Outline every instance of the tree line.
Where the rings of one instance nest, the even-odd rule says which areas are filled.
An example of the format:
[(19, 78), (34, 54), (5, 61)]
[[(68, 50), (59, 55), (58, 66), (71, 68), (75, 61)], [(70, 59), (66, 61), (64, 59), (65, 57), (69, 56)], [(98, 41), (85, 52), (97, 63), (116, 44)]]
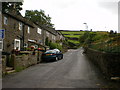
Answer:
[[(50, 14), (46, 15), (44, 10), (40, 9), (41, 10), (26, 10), (25, 14), (25, 18), (29, 19), (30, 20), (35, 23), (42, 25), (44, 25), (48, 27), (53, 28), (54, 26), (54, 25), (51, 21), (52, 18), (48, 15)], [(23, 3), (24, 2), (2, 2), (2, 12), (8, 13), (14, 11), (17, 15), (21, 15), (20, 11), (24, 9), (22, 7)]]

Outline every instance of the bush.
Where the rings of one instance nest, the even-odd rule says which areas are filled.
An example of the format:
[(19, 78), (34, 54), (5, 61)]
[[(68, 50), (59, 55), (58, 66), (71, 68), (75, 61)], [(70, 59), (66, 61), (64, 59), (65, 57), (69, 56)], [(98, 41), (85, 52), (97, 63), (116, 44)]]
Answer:
[(50, 49), (55, 49), (56, 48), (60, 50), (62, 50), (62, 45), (58, 44), (60, 43), (55, 43), (51, 42), (50, 45)]
[(50, 45), (50, 49), (54, 49), (58, 46), (57, 45), (56, 43), (52, 43), (51, 41)]
[(88, 31), (86, 32), (81, 36), (80, 37), (79, 39), (80, 43), (84, 43), (85, 41), (89, 36), (89, 32)]
[(25, 69), (24, 67), (16, 67), (15, 71), (18, 72), (19, 72)]
[(57, 44), (57, 48), (62, 51), (62, 45)]

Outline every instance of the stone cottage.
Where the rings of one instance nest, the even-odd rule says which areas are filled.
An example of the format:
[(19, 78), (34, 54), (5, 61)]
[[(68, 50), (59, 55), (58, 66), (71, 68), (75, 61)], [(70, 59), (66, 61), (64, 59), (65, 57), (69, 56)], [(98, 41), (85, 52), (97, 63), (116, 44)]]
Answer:
[(27, 20), (21, 16), (19, 16), (13, 13), (3, 13), (2, 16), (2, 29), (6, 30), (5, 31), (5, 37), (3, 43), (3, 52), (8, 53), (10, 54), (13, 49), (23, 50), (24, 47), (27, 46), (27, 39), (26, 37), (29, 32), (30, 28), (32, 31), (34, 28), (34, 27), (33, 23)]
[(50, 41), (55, 42), (58, 40), (62, 40), (64, 38), (62, 34), (58, 31), (55, 30), (55, 28), (50, 28), (46, 26), (37, 24), (38, 23), (34, 23), (28, 20), (22, 16), (18, 15), (14, 13), (2, 13), (2, 29), (6, 30), (5, 31), (5, 37), (3, 43), (3, 52), (7, 54), (11, 54), (11, 53), (13, 49), (24, 50), (24, 48), (28, 48), (32, 46), (32, 45), (36, 47), (36, 48), (39, 47), (45, 47), (45, 41), (47, 37), (48, 37)]

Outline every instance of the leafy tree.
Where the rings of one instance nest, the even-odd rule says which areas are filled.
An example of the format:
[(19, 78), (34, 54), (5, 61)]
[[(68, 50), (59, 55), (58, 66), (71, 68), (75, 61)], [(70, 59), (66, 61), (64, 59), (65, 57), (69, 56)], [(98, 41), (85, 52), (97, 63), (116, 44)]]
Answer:
[(117, 31), (115, 31), (114, 34), (117, 34)]
[(21, 15), (20, 12), (22, 9), (22, 7), (20, 7), (24, 4), (21, 2), (2, 2), (2, 10), (3, 12), (7, 12), (16, 11), (17, 14)]
[(116, 36), (113, 30), (110, 30), (109, 36), (112, 37)]
[(51, 23), (51, 17), (49, 15), (45, 15), (45, 11), (43, 10), (37, 11), (39, 10), (26, 10), (25, 17), (26, 18), (36, 23), (44, 25), (49, 27), (53, 27), (55, 25)]

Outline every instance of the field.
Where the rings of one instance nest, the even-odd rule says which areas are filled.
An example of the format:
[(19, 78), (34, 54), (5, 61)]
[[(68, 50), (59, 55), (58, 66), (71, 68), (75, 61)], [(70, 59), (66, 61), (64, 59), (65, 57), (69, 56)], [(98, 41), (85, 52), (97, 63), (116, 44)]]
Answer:
[[(120, 34), (110, 34), (110, 32), (96, 31), (98, 32), (89, 32), (90, 37), (92, 34), (91, 42), (92, 40), (91, 46), (90, 44), (91, 48), (102, 51), (109, 52), (120, 52)], [(61, 32), (67, 40), (71, 48), (72, 47), (78, 47), (83, 44), (84, 44), (83, 39), (86, 40), (88, 39), (88, 36), (83, 38), (81, 42), (80, 39), (80, 37), (83, 36), (86, 31), (61, 31)]]
[(85, 31), (62, 31), (61, 30), (62, 34), (68, 34), (72, 35), (77, 34), (84, 34)]
[(76, 46), (80, 44), (79, 39), (80, 36), (84, 34), (85, 31), (61, 31), (61, 32), (64, 36), (65, 37), (69, 40), (67, 41), (71, 43), (75, 46)]

